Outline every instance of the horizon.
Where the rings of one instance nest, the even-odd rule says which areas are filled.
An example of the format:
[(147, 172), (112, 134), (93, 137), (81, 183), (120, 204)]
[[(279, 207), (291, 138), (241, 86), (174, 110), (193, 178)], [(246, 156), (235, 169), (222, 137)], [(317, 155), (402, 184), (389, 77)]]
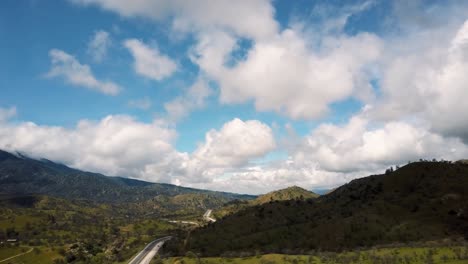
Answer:
[(47, 1), (3, 1), (0, 13), (0, 96), (0, 148), (11, 153), (17, 151), (36, 158), (43, 158), (81, 170), (152, 182), (172, 184), (192, 188), (258, 195), (296, 185), (308, 190), (332, 189), (359, 177), (383, 173), (388, 167), (422, 159), (455, 160), (468, 159), (468, 105), (464, 101), (468, 94), (468, 2), (435, 0), (410, 2), (373, 0), (351, 1), (214, 1), (207, 0), (196, 2), (143, 0), (138, 2), (94, 0)]

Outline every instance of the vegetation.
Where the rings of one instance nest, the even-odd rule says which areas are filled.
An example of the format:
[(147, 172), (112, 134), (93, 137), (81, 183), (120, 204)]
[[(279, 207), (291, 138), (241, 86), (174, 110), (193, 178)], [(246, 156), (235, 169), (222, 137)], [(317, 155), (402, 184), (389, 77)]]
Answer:
[(55, 259), (57, 263), (64, 262), (79, 262), (106, 263), (123, 261), (130, 258), (141, 247), (156, 237), (163, 236), (167, 234), (176, 227), (166, 221), (135, 215), (131, 217), (124, 213), (125, 208), (106, 204), (97, 204), (81, 201), (72, 201), (44, 196), (3, 196), (0, 202), (0, 240), (15, 239), (19, 242), (12, 244), (5, 242), (0, 251), (7, 255), (15, 255), (13, 251), (20, 249), (33, 248), (33, 252), (23, 255), (23, 259), (34, 256), (35, 264), (40, 255), (44, 258), (45, 263), (49, 263)]
[[(184, 228), (168, 222), (172, 220), (201, 220), (203, 213), (209, 208), (217, 208), (234, 199), (254, 198), (250, 196), (185, 188), (167, 184), (158, 184), (80, 171), (46, 160), (35, 160), (18, 154), (14, 155), (0, 150), (0, 243), (0, 256), (11, 256), (26, 253), (13, 259), (22, 263), (94, 263), (116, 263), (126, 261), (151, 241), (158, 237), (164, 236)], [(15, 242), (6, 242), (9, 238)]]
[(377, 248), (369, 250), (355, 251), (351, 251), (339, 253), (329, 252), (312, 252), (308, 255), (291, 255), (271, 254), (242, 257), (217, 257), (200, 258), (191, 252), (184, 257), (178, 257), (168, 258), (163, 261), (164, 264), (218, 264), (222, 263), (237, 264), (317, 264), (411, 264), (426, 264), (430, 263), (437, 264), (460, 264), (468, 262), (468, 247), (452, 246), (450, 247), (411, 247)]
[(243, 253), (249, 255), (259, 253), (299, 253), (310, 250), (327, 251), (339, 251), (348, 249), (363, 248), (385, 244), (436, 240), (450, 238), (468, 237), (468, 165), (460, 163), (452, 164), (448, 162), (417, 162), (383, 175), (377, 175), (355, 180), (337, 189), (331, 193), (315, 199), (286, 201), (274, 201), (261, 205), (247, 208), (190, 233), (185, 242), (175, 240), (168, 244), (167, 249), (178, 255), (185, 255), (188, 250), (204, 256), (216, 256)]

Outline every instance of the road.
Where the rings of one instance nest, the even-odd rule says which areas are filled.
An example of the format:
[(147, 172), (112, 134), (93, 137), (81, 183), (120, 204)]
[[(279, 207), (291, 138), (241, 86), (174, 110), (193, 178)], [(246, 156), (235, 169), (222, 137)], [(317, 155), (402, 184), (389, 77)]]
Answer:
[(186, 224), (199, 226), (199, 223), (193, 221), (189, 221), (175, 220), (168, 220), (168, 222), (178, 224)]
[(203, 220), (204, 219), (207, 221), (212, 222), (216, 222), (216, 220), (214, 218), (210, 217), (210, 216), (212, 212), (212, 210), (210, 209), (208, 209), (203, 216)]
[(159, 250), (166, 241), (171, 239), (172, 237), (171, 236), (167, 236), (167, 237), (160, 238), (155, 240), (151, 242), (140, 252), (128, 263), (131, 264), (149, 264), (154, 257), (158, 252)]

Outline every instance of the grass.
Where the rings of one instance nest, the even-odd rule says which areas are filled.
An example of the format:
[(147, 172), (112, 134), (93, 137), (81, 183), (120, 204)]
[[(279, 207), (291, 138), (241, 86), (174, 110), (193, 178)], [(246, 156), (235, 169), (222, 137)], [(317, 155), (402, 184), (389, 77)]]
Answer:
[(340, 264), (344, 263), (349, 264), (365, 264), (386, 263), (427, 264), (425, 263), (443, 264), (457, 264), (468, 263), (468, 249), (461, 247), (440, 247), (436, 248), (428, 247), (415, 248), (409, 247), (404, 247), (400, 248), (391, 248), (367, 250), (363, 251), (346, 252), (338, 254), (334, 253), (319, 253), (312, 255), (291, 255), (271, 254), (248, 257), (236, 258), (226, 258), (216, 257), (202, 258), (198, 259), (194, 256), (169, 258), (163, 261), (164, 264), (220, 264), (224, 263), (235, 264), (277, 264), (281, 263), (302, 264)]
[[(55, 251), (49, 248), (41, 247), (34, 247), (32, 252), (19, 256), (2, 263), (9, 263), (14, 264), (18, 263), (31, 264), (46, 264), (51, 263), (53, 259), (60, 258), (60, 255)], [(0, 249), (0, 261), (13, 256), (23, 253), (28, 252), (32, 247), (4, 247)]]
[(34, 251), (30, 253), (21, 256), (17, 258), (13, 259), (11, 263), (15, 263), (34, 264), (42, 264), (51, 263), (51, 259), (52, 260), (62, 257), (57, 253), (59, 252), (53, 251), (54, 250), (48, 248), (38, 247), (41, 251), (37, 253)]
[(29, 247), (4, 247), (0, 248), (0, 261), (7, 258), (21, 253), (22, 253), (24, 249), (25, 251), (29, 250)]

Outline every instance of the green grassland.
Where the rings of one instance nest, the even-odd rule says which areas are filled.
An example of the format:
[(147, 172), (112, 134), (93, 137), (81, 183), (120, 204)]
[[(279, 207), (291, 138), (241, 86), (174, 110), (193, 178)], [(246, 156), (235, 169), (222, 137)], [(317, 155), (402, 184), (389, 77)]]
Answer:
[(290, 255), (272, 254), (233, 258), (219, 257), (197, 258), (195, 254), (189, 253), (184, 257), (167, 258), (162, 261), (165, 264), (239, 264), (285, 264), (289, 263), (294, 264), (384, 264), (440, 264), (457, 264), (468, 263), (468, 248), (457, 246), (455, 247), (417, 247), (387, 248), (359, 251), (339, 253), (317, 253), (309, 255)]

